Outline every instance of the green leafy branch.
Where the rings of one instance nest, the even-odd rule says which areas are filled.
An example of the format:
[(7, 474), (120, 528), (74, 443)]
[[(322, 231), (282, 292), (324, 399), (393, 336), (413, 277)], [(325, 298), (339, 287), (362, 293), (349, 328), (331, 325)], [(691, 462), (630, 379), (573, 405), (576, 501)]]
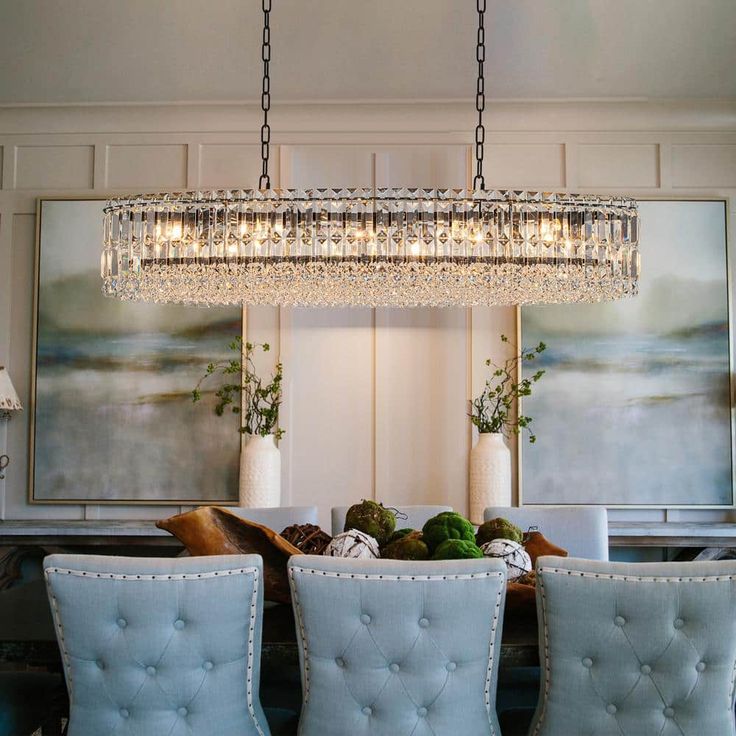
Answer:
[(195, 403), (202, 399), (202, 385), (215, 374), (224, 377), (225, 382), (214, 394), (217, 400), (214, 411), (220, 417), (228, 410), (235, 414), (242, 415), (241, 420), (240, 432), (244, 434), (266, 436), (273, 433), (278, 440), (283, 436), (284, 430), (278, 426), (279, 410), (282, 398), (283, 367), (281, 362), (277, 363), (270, 382), (264, 385), (263, 379), (257, 374), (253, 358), (255, 350), (259, 347), (264, 353), (270, 351), (270, 344), (245, 342), (238, 336), (227, 347), (238, 353), (239, 358), (228, 359), (208, 364), (205, 374), (200, 379), (192, 392), (192, 398)]
[[(528, 431), (530, 443), (536, 442), (536, 436), (530, 426), (533, 418), (520, 414), (514, 417), (514, 406), (522, 396), (531, 396), (533, 385), (541, 379), (546, 371), (538, 370), (530, 377), (517, 380), (520, 364), (534, 362), (546, 348), (545, 343), (541, 342), (532, 349), (519, 349), (514, 346), (516, 355), (502, 363), (498, 364), (489, 359), (484, 362), (492, 371), (491, 376), (485, 383), (482, 393), (471, 401), (471, 410), (469, 416), (473, 425), (477, 427), (480, 433), (502, 433), (506, 435), (518, 435), (523, 430)], [(505, 335), (501, 335), (501, 341), (512, 345)]]

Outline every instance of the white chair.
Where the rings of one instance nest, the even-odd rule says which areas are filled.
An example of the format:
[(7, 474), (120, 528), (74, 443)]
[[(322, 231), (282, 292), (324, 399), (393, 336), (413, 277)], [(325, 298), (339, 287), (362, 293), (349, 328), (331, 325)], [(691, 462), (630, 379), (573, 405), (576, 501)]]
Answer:
[(499, 517), (505, 518), (526, 531), (531, 527), (535, 527), (552, 543), (566, 550), (571, 557), (603, 561), (609, 560), (607, 510), (603, 507), (579, 506), (527, 506), (523, 507), (490, 507), (485, 509), (483, 519), (487, 521)]
[[(399, 512), (396, 525), (396, 529), (405, 528), (421, 529), (428, 519), (442, 512), (454, 510), (450, 506), (432, 505), (413, 505), (393, 507), (387, 504), (387, 508), (391, 508)], [(346, 506), (332, 507), (332, 532), (333, 536), (344, 531), (345, 520), (347, 512), (350, 507)], [(407, 518), (401, 518), (401, 514), (405, 515)]]

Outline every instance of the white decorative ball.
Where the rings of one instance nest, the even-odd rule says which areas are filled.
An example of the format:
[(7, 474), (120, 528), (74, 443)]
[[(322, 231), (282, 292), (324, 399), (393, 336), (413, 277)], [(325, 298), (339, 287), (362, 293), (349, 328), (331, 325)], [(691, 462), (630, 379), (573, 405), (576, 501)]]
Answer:
[(380, 557), (379, 545), (375, 538), (361, 531), (355, 529), (351, 529), (335, 536), (325, 549), (323, 554), (328, 556), (357, 559), (374, 559)]
[(480, 548), (484, 556), (501, 559), (506, 564), (508, 580), (515, 581), (532, 570), (531, 558), (521, 544), (511, 540), (500, 538), (483, 544)]

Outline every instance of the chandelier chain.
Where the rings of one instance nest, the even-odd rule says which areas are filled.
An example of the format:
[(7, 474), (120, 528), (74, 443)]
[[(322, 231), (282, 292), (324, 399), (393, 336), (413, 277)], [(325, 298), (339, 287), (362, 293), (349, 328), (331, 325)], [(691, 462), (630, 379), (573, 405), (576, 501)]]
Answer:
[(263, 79), (262, 84), (261, 107), (263, 114), (263, 123), (261, 127), (261, 147), (262, 171), (259, 181), (259, 189), (270, 189), (269, 165), (271, 129), (268, 120), (268, 116), (271, 104), (270, 85), (270, 63), (271, 57), (270, 24), (271, 0), (262, 0), (263, 20), (262, 45)]
[(478, 114), (478, 122), (475, 129), (475, 147), (476, 169), (473, 185), (474, 189), (485, 189), (485, 182), (483, 174), (483, 165), (485, 134), (485, 128), (483, 122), (483, 116), (485, 108), (485, 78), (484, 73), (485, 51), (485, 34), (484, 17), (486, 9), (486, 0), (477, 0), (478, 26), (477, 32), (476, 55), (478, 66), (478, 73), (476, 91), (476, 110)]

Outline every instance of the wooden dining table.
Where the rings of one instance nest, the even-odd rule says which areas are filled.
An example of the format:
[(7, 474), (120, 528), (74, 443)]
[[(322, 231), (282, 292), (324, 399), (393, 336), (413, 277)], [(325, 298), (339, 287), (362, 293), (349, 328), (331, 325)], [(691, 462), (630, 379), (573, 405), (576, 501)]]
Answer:
[[(29, 667), (39, 667), (61, 671), (61, 660), (44, 582), (37, 580), (3, 591), (0, 595), (0, 663), (13, 664)], [(267, 605), (264, 611), (262, 659), (265, 678), (269, 672), (277, 671), (280, 666), (298, 665), (298, 655), (292, 610), (288, 605)], [(501, 671), (514, 667), (539, 665), (536, 621), (528, 617), (518, 618), (508, 616), (504, 622), (499, 666)]]
[[(63, 668), (44, 582), (37, 580), (0, 592), (0, 666), (20, 669), (39, 668), (53, 672), (61, 672)], [(299, 658), (292, 608), (283, 604), (274, 605), (266, 603), (264, 610), (260, 692), (262, 704), (268, 714), (269, 708), (293, 714), (277, 733), (282, 734), (296, 733), (301, 702), (301, 688)], [(528, 617), (507, 616), (503, 627), (499, 666), (499, 683), (504, 681), (515, 667), (533, 667), (539, 665), (537, 628), (535, 620)]]

